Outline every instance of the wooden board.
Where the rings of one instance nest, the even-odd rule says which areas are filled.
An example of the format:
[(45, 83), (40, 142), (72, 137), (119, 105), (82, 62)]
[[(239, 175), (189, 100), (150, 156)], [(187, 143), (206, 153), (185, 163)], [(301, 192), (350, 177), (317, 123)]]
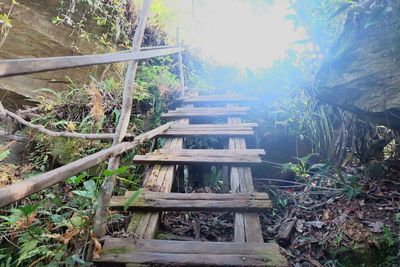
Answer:
[(169, 119), (190, 118), (213, 117), (214, 118), (223, 117), (242, 116), (246, 116), (248, 112), (240, 111), (223, 111), (213, 112), (203, 111), (199, 110), (201, 111), (185, 112), (173, 112), (163, 113), (160, 118)]
[(169, 136), (180, 137), (203, 136), (222, 137), (246, 136), (254, 136), (254, 132), (251, 130), (215, 130), (210, 129), (206, 130), (182, 130), (178, 129), (180, 130), (168, 130), (159, 134), (160, 137), (165, 137)]
[(233, 155), (227, 156), (192, 156), (194, 157), (186, 156), (169, 154), (159, 154), (149, 153), (145, 155), (136, 155), (133, 160), (133, 163), (148, 164), (178, 165), (206, 164), (217, 165), (239, 165), (258, 164), (262, 162), (260, 158), (256, 156), (246, 155), (239, 155), (237, 156)]
[(174, 129), (174, 130), (178, 129), (183, 130), (189, 130), (193, 129), (200, 130), (208, 129), (217, 130), (252, 130), (252, 128), (257, 127), (257, 123), (241, 123), (239, 124), (232, 125), (228, 124), (196, 124), (182, 125), (174, 124), (170, 126), (170, 129)]
[(152, 263), (177, 265), (178, 264), (186, 266), (194, 265), (229, 266), (288, 266), (286, 259), (280, 253), (278, 245), (273, 243), (263, 243), (259, 244), (245, 243), (221, 242), (183, 241), (151, 240), (138, 240), (114, 238), (107, 238), (99, 258), (93, 261), (111, 264), (120, 263), (128, 263), (147, 264)]
[[(175, 165), (169, 166), (154, 165), (148, 169), (143, 185), (145, 190), (149, 190), (163, 192), (170, 192), (172, 186), (175, 170)], [(157, 230), (160, 217), (160, 212), (134, 212), (131, 221), (128, 227), (128, 232), (134, 233), (135, 236), (139, 238), (153, 238)], [(167, 138), (163, 148), (174, 149), (178, 149), (183, 147), (183, 138)], [(176, 125), (184, 125), (189, 123), (189, 119), (183, 119), (173, 123), (171, 126)]]
[[(235, 242), (248, 242), (263, 243), (263, 237), (258, 213), (243, 213), (239, 212), (235, 214), (234, 239)], [(254, 188), (252, 178), (251, 169), (247, 167), (238, 167), (236, 166), (231, 168), (231, 192), (253, 192)], [(231, 149), (246, 149), (246, 144), (245, 139), (241, 138), (230, 138), (228, 146)], [(228, 123), (231, 124), (241, 123), (241, 118), (228, 118)]]
[[(262, 212), (272, 208), (271, 203), (266, 193), (255, 193), (245, 194), (247, 193), (231, 194), (193, 193), (172, 193), (150, 192), (143, 192), (136, 201), (135, 201), (129, 206), (129, 210), (148, 211), (245, 211)], [(110, 208), (121, 211), (131, 195), (126, 193), (125, 196), (116, 196), (111, 199)]]
[(246, 156), (253, 155), (265, 155), (265, 149), (158, 149), (153, 152), (153, 154), (180, 156), (195, 157), (199, 156), (222, 157)]
[(168, 112), (172, 113), (177, 112), (175, 113), (189, 112), (187, 113), (194, 112), (208, 112), (212, 113), (216, 112), (245, 112), (250, 110), (250, 108), (248, 107), (196, 107), (192, 108), (176, 108), (175, 110), (171, 110)]
[(255, 98), (247, 97), (243, 95), (205, 95), (201, 96), (179, 99), (185, 103), (189, 104), (212, 103), (233, 103), (254, 102), (258, 100)]

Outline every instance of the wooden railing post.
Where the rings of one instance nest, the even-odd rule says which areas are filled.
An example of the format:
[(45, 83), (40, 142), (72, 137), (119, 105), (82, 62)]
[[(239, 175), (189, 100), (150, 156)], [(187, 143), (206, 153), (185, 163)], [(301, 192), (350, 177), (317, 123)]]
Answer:
[[(186, 95), (185, 94), (185, 89), (184, 76), (183, 63), (182, 54), (180, 51), (178, 54), (179, 67), (180, 85), (182, 92), (182, 96)], [(177, 29), (177, 46), (179, 46), (181, 45), (179, 35), (179, 26)]]
[[(132, 98), (134, 85), (134, 81), (138, 64), (138, 61), (130, 61), (127, 70), (124, 85), (123, 99), (121, 112), (121, 116), (118, 123), (113, 141), (113, 145), (120, 143), (126, 134), (130, 119), (132, 107)], [(109, 205), (116, 181), (116, 176), (109, 176), (104, 181), (100, 195), (98, 199), (98, 206), (95, 218), (94, 233), (98, 238), (104, 237), (106, 233), (107, 216), (109, 211)], [(139, 21), (133, 38), (132, 47), (132, 51), (139, 51), (142, 41), (150, 8), (151, 0), (145, 0), (139, 17)], [(110, 159), (108, 165), (108, 170), (114, 170), (118, 168), (120, 156), (115, 156)]]

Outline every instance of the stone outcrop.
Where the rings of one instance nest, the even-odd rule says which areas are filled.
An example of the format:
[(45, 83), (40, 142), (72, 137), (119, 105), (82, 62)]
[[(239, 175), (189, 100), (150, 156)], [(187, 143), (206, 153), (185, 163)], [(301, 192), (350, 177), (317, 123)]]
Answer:
[[(12, 27), (4, 45), (0, 49), (0, 59), (8, 59), (37, 57), (66, 56), (82, 54), (93, 54), (96, 50), (93, 44), (86, 41), (82, 38), (76, 38), (76, 33), (72, 28), (60, 25), (56, 25), (51, 22), (52, 18), (58, 15), (57, 9), (61, 2), (57, 0), (18, 0), (19, 5), (15, 5), (11, 17)], [(23, 102), (23, 96), (34, 97), (36, 89), (43, 88), (50, 88), (58, 91), (67, 88), (66, 79), (67, 76), (76, 81), (84, 81), (92, 70), (91, 68), (82, 68), (78, 69), (72, 69), (5, 78), (0, 79), (0, 99), (5, 95), (10, 96), (9, 90), (22, 96), (19, 98), (12, 97), (9, 101)], [(2, 10), (8, 10), (11, 0), (5, 0), (1, 6)], [(4, 102), (8, 102), (6, 97)]]
[(371, 17), (365, 16), (350, 16), (341, 34), (332, 48), (331, 53), (324, 63), (317, 76), (318, 87), (317, 92), (318, 98), (325, 102), (352, 112), (367, 120), (399, 130), (400, 126), (400, 17), (394, 12), (384, 14), (377, 20), (371, 23)]

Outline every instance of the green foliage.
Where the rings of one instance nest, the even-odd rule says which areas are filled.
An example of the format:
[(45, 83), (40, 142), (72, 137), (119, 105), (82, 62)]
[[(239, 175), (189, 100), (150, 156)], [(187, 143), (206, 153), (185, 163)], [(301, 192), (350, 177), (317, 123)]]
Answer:
[(0, 154), (0, 162), (7, 158), (10, 153), (10, 149), (6, 149), (8, 150), (1, 151)]

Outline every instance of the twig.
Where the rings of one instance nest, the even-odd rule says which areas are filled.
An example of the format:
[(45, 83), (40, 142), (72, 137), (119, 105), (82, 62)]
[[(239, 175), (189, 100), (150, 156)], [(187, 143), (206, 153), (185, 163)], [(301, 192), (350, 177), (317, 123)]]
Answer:
[(300, 186), (309, 186), (311, 188), (321, 189), (333, 191), (342, 191), (341, 189), (325, 187), (310, 185), (308, 184), (291, 181), (282, 180), (278, 179), (262, 178), (254, 178), (255, 181), (259, 180), (266, 181), (273, 181), (280, 182), (291, 183)]

